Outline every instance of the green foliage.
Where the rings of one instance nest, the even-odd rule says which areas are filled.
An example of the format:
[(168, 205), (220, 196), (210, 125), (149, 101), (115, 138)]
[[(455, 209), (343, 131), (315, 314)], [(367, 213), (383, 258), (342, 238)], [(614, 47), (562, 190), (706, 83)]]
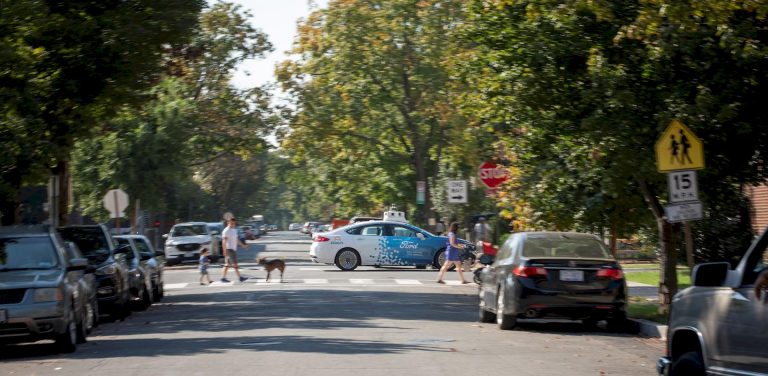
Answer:
[(74, 156), (74, 179), (78, 202), (86, 214), (103, 219), (100, 197), (110, 188), (121, 187), (134, 199), (140, 199), (142, 209), (168, 214), (172, 218), (195, 220), (215, 220), (225, 211), (231, 211), (239, 216), (252, 215), (260, 201), (255, 193), (263, 182), (265, 173), (264, 160), (267, 147), (264, 137), (272, 129), (274, 121), (269, 104), (269, 96), (261, 87), (238, 91), (231, 83), (232, 69), (244, 60), (259, 57), (271, 48), (265, 35), (248, 25), (248, 14), (228, 3), (217, 3), (201, 15), (199, 24), (188, 43), (171, 46), (166, 52), (167, 75), (145, 94), (149, 101), (139, 107), (124, 106), (120, 113), (108, 122), (102, 134), (79, 143)]
[[(46, 2), (29, 0), (0, 1), (0, 112), (0, 146), (8, 151), (0, 160), (0, 209), (6, 214), (15, 213), (17, 195), (23, 183), (42, 183), (48, 175), (47, 171), (58, 162), (67, 161), (74, 141), (97, 133), (97, 124), (112, 115), (123, 103), (141, 101), (141, 92), (155, 82), (161, 72), (159, 66), (164, 46), (182, 41), (196, 23), (203, 1), (172, 0), (160, 2), (145, 0), (127, 2), (93, 1)], [(11, 223), (17, 218), (13, 215), (4, 215), (3, 223)]]
[[(327, 9), (316, 11), (300, 27), (294, 52), (296, 60), (284, 62), (277, 71), (282, 87), (294, 96), (296, 111), (290, 121), (291, 131), (283, 139), (283, 146), (299, 164), (307, 167), (308, 181), (314, 184), (311, 214), (350, 216), (379, 213), (391, 203), (415, 213), (417, 224), (431, 212), (433, 191), (429, 180), (437, 177), (444, 161), (449, 166), (477, 156), (465, 151), (475, 145), (475, 131), (454, 109), (450, 90), (453, 84), (447, 66), (452, 54), (455, 28), (462, 16), (462, 1), (379, 1), (360, 0), (330, 3)], [(427, 181), (426, 203), (423, 210), (414, 208), (416, 180)]]

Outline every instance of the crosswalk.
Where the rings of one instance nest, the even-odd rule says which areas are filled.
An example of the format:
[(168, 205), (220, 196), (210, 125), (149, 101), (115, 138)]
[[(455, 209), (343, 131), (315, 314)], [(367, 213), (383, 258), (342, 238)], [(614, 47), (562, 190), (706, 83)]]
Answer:
[[(363, 286), (417, 286), (421, 285), (432, 286), (442, 286), (433, 280), (397, 279), (331, 279), (310, 278), (306, 279), (286, 279), (281, 283), (285, 285), (336, 286), (344, 285)], [(208, 285), (201, 285), (197, 283), (168, 283), (164, 284), (164, 290), (177, 290), (194, 287), (209, 288), (240, 286), (276, 286), (281, 284), (279, 279), (275, 279), (268, 282), (260, 278), (258, 279), (250, 279), (243, 282), (225, 282), (215, 281)], [(456, 280), (446, 280), (445, 285), (461, 285), (461, 282)], [(468, 285), (475, 285), (472, 282)]]

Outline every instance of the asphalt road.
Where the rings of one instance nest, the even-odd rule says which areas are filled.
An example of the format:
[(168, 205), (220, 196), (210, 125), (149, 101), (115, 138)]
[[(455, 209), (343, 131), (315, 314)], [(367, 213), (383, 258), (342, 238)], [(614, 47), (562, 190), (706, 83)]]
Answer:
[[(577, 322), (526, 322), (514, 331), (501, 331), (494, 325), (477, 323), (477, 285), (435, 284), (436, 271), (407, 268), (360, 268), (353, 272), (342, 272), (331, 266), (312, 264), (308, 257), (308, 236), (285, 232), (271, 234), (254, 242), (239, 254), (243, 274), (251, 278), (243, 283), (200, 285), (195, 265), (185, 265), (169, 268), (166, 273), (167, 297), (146, 311), (135, 313), (123, 322), (102, 324), (74, 354), (56, 354), (48, 343), (8, 346), (0, 354), (0, 375), (251, 375), (471, 375), (480, 374), (549, 375), (654, 375), (654, 362), (663, 351), (662, 341), (597, 329), (591, 331)], [(288, 266), (282, 284), (277, 274), (269, 284), (264, 281), (266, 274), (254, 261), (256, 257), (283, 258)], [(221, 269), (213, 267), (210, 276), (216, 280), (220, 279)], [(454, 273), (445, 279), (457, 281)]]

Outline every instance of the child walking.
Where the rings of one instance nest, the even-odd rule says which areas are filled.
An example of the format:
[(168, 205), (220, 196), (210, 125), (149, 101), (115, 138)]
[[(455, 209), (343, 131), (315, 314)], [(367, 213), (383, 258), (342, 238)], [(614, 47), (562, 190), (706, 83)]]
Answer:
[[(208, 273), (208, 267), (210, 263), (210, 260), (208, 256), (208, 250), (204, 248), (201, 252), (199, 260), (200, 281), (200, 285), (204, 285), (212, 283)], [(202, 282), (206, 278), (207, 283)]]

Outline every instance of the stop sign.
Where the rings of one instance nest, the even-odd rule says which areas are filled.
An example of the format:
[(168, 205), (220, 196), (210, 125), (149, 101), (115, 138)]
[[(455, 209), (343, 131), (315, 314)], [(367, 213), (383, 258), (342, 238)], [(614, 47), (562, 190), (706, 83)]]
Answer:
[(497, 187), (507, 180), (508, 176), (507, 171), (503, 167), (499, 166), (492, 162), (486, 161), (480, 165), (479, 170), (479, 178), (487, 187), (492, 189)]

